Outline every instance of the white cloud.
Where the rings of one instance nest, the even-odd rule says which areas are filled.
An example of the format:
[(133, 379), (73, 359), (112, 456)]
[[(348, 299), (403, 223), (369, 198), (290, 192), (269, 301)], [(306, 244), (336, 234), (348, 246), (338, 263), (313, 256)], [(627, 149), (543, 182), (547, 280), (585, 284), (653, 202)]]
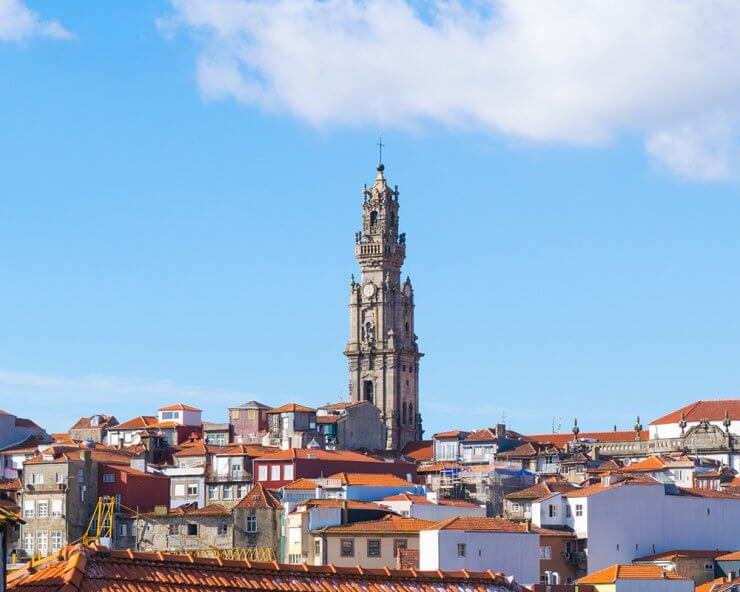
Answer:
[[(214, 100), (230, 98), (266, 109), (282, 111), (315, 125), (377, 123), (406, 127), (432, 121), (460, 129), (479, 129), (532, 141), (601, 146), (622, 133), (643, 135), (649, 153), (661, 163), (682, 175), (701, 178), (727, 177), (738, 173), (737, 142), (732, 132), (740, 120), (740, 68), (740, 4), (733, 0), (592, 0), (575, 4), (568, 0), (478, 0), (458, 1), (430, 0), (423, 16), (406, 0), (172, 0), (173, 12), (158, 23), (169, 34), (182, 27), (195, 32), (203, 48), (197, 64), (197, 80), (204, 98)], [(715, 123), (705, 128), (707, 117)]]
[(75, 36), (56, 21), (42, 20), (38, 14), (28, 8), (19, 0), (0, 0), (0, 41), (23, 41), (33, 37), (45, 37), (55, 39), (70, 39)]

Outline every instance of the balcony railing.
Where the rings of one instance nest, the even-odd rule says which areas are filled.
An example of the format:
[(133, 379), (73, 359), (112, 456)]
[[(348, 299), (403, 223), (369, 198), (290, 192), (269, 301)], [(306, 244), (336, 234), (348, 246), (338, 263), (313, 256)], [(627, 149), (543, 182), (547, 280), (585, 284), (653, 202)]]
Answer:
[(252, 476), (249, 472), (241, 470), (243, 471), (231, 471), (227, 473), (221, 473), (211, 472), (206, 475), (206, 482), (232, 482), (251, 481)]
[(30, 483), (26, 485), (26, 490), (30, 492), (62, 492), (66, 491), (67, 487), (66, 483), (36, 483), (34, 484)]

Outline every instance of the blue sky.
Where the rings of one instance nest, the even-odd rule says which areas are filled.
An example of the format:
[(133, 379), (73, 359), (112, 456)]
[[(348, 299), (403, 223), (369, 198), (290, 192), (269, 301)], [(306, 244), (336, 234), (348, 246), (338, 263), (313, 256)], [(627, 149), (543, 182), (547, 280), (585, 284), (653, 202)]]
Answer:
[[(492, 17), (477, 7), (381, 0), (360, 3), (266, 0), (221, 2), (79, 3), (0, 1), (0, 407), (60, 431), (80, 416), (104, 411), (124, 420), (179, 400), (199, 405), (211, 421), (225, 420), (225, 407), (253, 398), (276, 405), (289, 400), (317, 405), (346, 396), (347, 297), (350, 274), (357, 273), (352, 238), (360, 223), (360, 187), (374, 178), (378, 133), (383, 133), (388, 180), (401, 190), (401, 225), (408, 238), (406, 270), (416, 285), (418, 339), (422, 350), (421, 407), (427, 435), (444, 428), (489, 426), (502, 418), (520, 432), (548, 432), (557, 417), (566, 431), (576, 416), (583, 429), (630, 428), (639, 413), (644, 422), (699, 398), (736, 397), (739, 389), (740, 196), (737, 183), (736, 96), (738, 42), (721, 34), (739, 20), (730, 3), (713, 6), (723, 17), (702, 25), (723, 51), (672, 69), (660, 62), (674, 45), (701, 41), (691, 18), (671, 2), (659, 3), (668, 32), (636, 67), (641, 39), (631, 39), (586, 63), (563, 40), (600, 23), (603, 38), (625, 30), (598, 2), (578, 22), (497, 2)], [(545, 17), (553, 24), (542, 44), (563, 59), (563, 73), (522, 48), (524, 31)], [(357, 39), (363, 26), (374, 35)]]

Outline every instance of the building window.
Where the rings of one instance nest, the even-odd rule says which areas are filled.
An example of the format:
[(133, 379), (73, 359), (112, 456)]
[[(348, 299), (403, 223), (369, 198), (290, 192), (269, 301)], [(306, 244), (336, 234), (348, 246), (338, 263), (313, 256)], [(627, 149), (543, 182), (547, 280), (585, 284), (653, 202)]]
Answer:
[(519, 502), (512, 502), (511, 507), (511, 511), (513, 512), (517, 512), (517, 513), (521, 511), (521, 507)]
[(250, 409), (246, 411), (246, 419), (249, 420), (256, 420), (257, 418), (257, 410), (253, 409)]
[(51, 507), (51, 513), (52, 517), (62, 517), (62, 500), (56, 499), (52, 500)]
[(214, 485), (209, 485), (208, 488), (208, 498), (211, 500), (218, 499), (218, 487)]
[(258, 480), (261, 481), (267, 481), (267, 474), (268, 476), (267, 466), (261, 464), (258, 468)]
[(127, 535), (127, 531), (128, 531), (126, 523), (120, 523), (119, 526), (119, 536), (124, 537), (128, 536)]
[(187, 524), (187, 534), (190, 536), (197, 536), (198, 534), (198, 524), (194, 524), (190, 523), (192, 524)]
[(197, 496), (198, 494), (198, 484), (196, 483), (192, 483), (187, 485), (187, 495), (190, 496)]
[(466, 544), (464, 543), (458, 543), (457, 546), (457, 556), (460, 557), (465, 557), (466, 555)]
[(45, 557), (48, 553), (48, 537), (47, 532), (43, 531), (39, 531), (37, 534), (37, 543), (36, 541), (37, 550), (42, 557)]
[(233, 489), (231, 485), (225, 485), (223, 488), (223, 499), (226, 500), (232, 500), (233, 498)]
[(47, 518), (49, 515), (49, 506), (48, 501), (39, 501), (37, 506), (38, 512), (38, 518)]
[(368, 557), (381, 557), (381, 543), (380, 539), (369, 539), (367, 542), (367, 553)]
[(285, 465), (283, 471), (284, 476), (284, 480), (287, 480), (292, 481), (294, 478), (294, 469), (293, 465)]
[(708, 572), (714, 572), (714, 563), (705, 563), (704, 566), (704, 570)]
[(62, 532), (56, 531), (51, 533), (51, 548), (52, 552), (59, 551), (62, 547)]
[(223, 434), (218, 434), (216, 440), (218, 446), (224, 446), (225, 443), (225, 439)]
[(26, 533), (24, 537), (24, 549), (28, 555), (33, 554), (35, 548), (34, 543), (34, 533)]
[(540, 560), (551, 560), (552, 558), (552, 550), (551, 546), (540, 546)]
[(58, 472), (55, 475), (55, 483), (59, 484), (63, 484), (65, 481), (64, 473)]
[(177, 497), (184, 497), (185, 495), (185, 485), (180, 483), (174, 485), (174, 496)]
[(173, 536), (178, 534), (178, 525), (170, 522), (169, 527), (169, 535)]
[(565, 507), (566, 513), (566, 517), (571, 517), (571, 509), (569, 505), (566, 505)]
[(340, 553), (341, 557), (354, 557), (354, 539), (340, 539)]
[(106, 483), (113, 483), (116, 481), (115, 474), (111, 473), (105, 473), (103, 476), (103, 482)]
[(272, 465), (271, 468), (271, 480), (274, 481), (279, 481), (280, 479), (280, 465)]
[(231, 419), (234, 420), (238, 420), (240, 417), (240, 413), (239, 409), (232, 409), (231, 412)]
[(32, 473), (31, 478), (31, 483), (35, 485), (39, 484), (43, 484), (44, 480), (43, 478), (43, 474), (39, 473)]
[(319, 539), (315, 539), (314, 544), (314, 554), (315, 558), (320, 559), (321, 559), (322, 555), (321, 548), (321, 540)]
[(397, 558), (399, 554), (399, 549), (406, 549), (408, 545), (407, 539), (394, 539), (393, 546), (394, 557)]
[(551, 504), (550, 506), (549, 504), (549, 517), (552, 518), (557, 517), (557, 506)]
[(217, 528), (217, 534), (220, 536), (224, 536), (228, 534), (228, 525), (226, 524), (219, 524)]
[(161, 412), (162, 421), (168, 420), (172, 420), (175, 414), (171, 411), (165, 411)]
[(257, 524), (257, 518), (254, 516), (248, 516), (246, 520), (246, 528), (247, 532), (257, 532), (258, 529)]
[(33, 518), (35, 515), (35, 508), (33, 500), (24, 501), (23, 509), (25, 510), (23, 514), (25, 518)]
[(575, 507), (575, 513), (576, 517), (582, 517), (583, 515), (583, 505), (581, 504), (576, 504)]

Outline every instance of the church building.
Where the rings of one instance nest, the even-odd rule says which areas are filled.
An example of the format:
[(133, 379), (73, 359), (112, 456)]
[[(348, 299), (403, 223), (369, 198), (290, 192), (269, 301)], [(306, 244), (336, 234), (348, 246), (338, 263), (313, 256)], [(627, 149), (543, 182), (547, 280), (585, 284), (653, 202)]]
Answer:
[(371, 401), (378, 409), (387, 429), (386, 448), (400, 450), (407, 442), (421, 439), (421, 416), (419, 410), (419, 362), (422, 355), (419, 351), (414, 326), (414, 293), (409, 277), (401, 283), (401, 268), (405, 259), (406, 243), (405, 233), (399, 234), (399, 193), (397, 187), (390, 189), (384, 176), (384, 164), (378, 164), (375, 182), (371, 188), (365, 187), (362, 193), (363, 211), (362, 230), (355, 233), (355, 255), (362, 271), (358, 284), (353, 277), (350, 286), (350, 337), (344, 352), (348, 359), (350, 400), (355, 401)]

